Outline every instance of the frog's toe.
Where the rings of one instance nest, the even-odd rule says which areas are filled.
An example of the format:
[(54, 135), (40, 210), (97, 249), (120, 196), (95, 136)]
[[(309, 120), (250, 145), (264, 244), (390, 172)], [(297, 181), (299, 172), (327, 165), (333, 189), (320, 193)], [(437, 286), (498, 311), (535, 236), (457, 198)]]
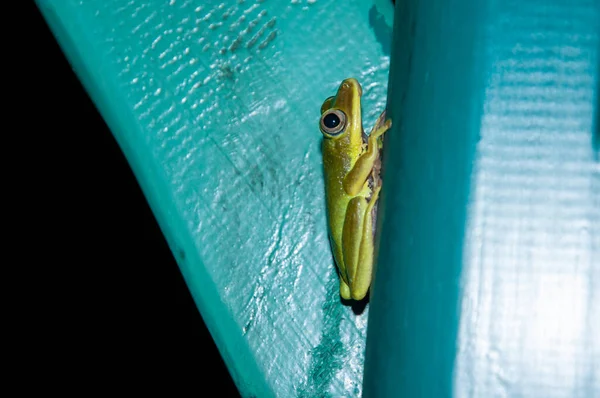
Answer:
[(345, 300), (350, 300), (352, 296), (351, 293), (349, 286), (342, 280), (340, 278), (340, 293), (341, 297)]

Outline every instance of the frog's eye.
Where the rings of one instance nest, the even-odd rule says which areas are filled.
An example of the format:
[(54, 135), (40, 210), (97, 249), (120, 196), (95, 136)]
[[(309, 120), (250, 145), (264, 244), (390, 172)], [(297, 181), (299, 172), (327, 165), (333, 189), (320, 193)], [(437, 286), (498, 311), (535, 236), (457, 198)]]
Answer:
[(344, 130), (346, 123), (346, 115), (341, 110), (335, 109), (331, 109), (322, 114), (320, 122), (320, 128), (323, 134), (334, 137), (342, 133)]

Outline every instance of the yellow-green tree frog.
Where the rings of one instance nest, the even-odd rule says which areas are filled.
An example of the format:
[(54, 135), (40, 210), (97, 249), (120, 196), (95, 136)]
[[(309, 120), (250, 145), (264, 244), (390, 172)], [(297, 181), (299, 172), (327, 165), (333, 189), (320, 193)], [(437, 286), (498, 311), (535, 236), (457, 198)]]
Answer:
[(382, 135), (391, 127), (391, 120), (386, 120), (385, 111), (379, 117), (369, 136), (364, 133), (361, 115), (361, 103), (362, 89), (357, 79), (349, 78), (342, 82), (335, 95), (326, 99), (321, 107), (320, 129), (324, 137), (322, 145), (329, 233), (333, 255), (339, 271), (340, 279), (340, 295), (345, 299), (361, 300), (367, 295), (372, 279), (374, 247), (374, 234), (378, 197), (381, 187), (380, 171), (381, 165), (380, 155), (383, 143)]

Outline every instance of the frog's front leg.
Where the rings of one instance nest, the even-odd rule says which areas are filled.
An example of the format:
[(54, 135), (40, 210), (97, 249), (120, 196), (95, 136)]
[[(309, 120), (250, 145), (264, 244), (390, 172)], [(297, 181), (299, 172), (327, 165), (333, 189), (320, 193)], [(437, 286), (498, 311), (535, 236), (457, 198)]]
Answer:
[[(369, 202), (363, 197), (356, 197), (351, 200), (347, 208), (343, 229), (342, 242), (342, 247), (343, 259), (345, 266), (349, 289), (341, 289), (342, 297), (346, 299), (352, 298), (359, 301), (365, 297), (369, 289), (372, 277), (374, 245), (373, 238), (373, 220), (372, 209), (378, 198), (379, 192), (381, 188), (377, 187), (374, 191)], [(341, 281), (343, 285), (345, 281)]]
[(378, 138), (382, 136), (391, 126), (391, 120), (385, 120), (386, 112), (384, 111), (379, 117), (368, 138), (367, 149), (357, 160), (352, 169), (346, 176), (343, 182), (344, 189), (348, 195), (355, 196), (360, 192), (373, 168), (375, 162), (379, 155), (380, 144), (378, 142)]

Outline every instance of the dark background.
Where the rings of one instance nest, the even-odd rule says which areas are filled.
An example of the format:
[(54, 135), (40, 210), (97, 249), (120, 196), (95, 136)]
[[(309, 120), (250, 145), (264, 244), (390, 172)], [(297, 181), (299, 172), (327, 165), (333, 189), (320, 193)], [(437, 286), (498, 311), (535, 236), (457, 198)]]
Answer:
[[(20, 122), (29, 128), (18, 136), (24, 139), (23, 145), (3, 148), (17, 153), (20, 162), (13, 167), (24, 173), (18, 175), (24, 206), (37, 214), (25, 222), (28, 240), (38, 242), (27, 250), (40, 257), (22, 256), (40, 266), (29, 276), (33, 305), (19, 316), (33, 318), (34, 325), (24, 327), (38, 345), (24, 366), (27, 371), (37, 364), (45, 372), (52, 371), (60, 363), (62, 376), (47, 377), (59, 387), (68, 388), (80, 383), (84, 389), (123, 391), (129, 390), (155, 392), (163, 387), (198, 394), (210, 388), (221, 396), (239, 396), (226, 368), (185, 284), (179, 269), (129, 166), (114, 138), (75, 75), (38, 10), (33, 4), (26, 25), (31, 28), (23, 46), (30, 53), (22, 67), (27, 82), (26, 97), (35, 98), (35, 105), (21, 104), (21, 108), (34, 109)], [(39, 153), (26, 153), (28, 143), (31, 148), (39, 143)], [(37, 136), (29, 144), (27, 130)]]

